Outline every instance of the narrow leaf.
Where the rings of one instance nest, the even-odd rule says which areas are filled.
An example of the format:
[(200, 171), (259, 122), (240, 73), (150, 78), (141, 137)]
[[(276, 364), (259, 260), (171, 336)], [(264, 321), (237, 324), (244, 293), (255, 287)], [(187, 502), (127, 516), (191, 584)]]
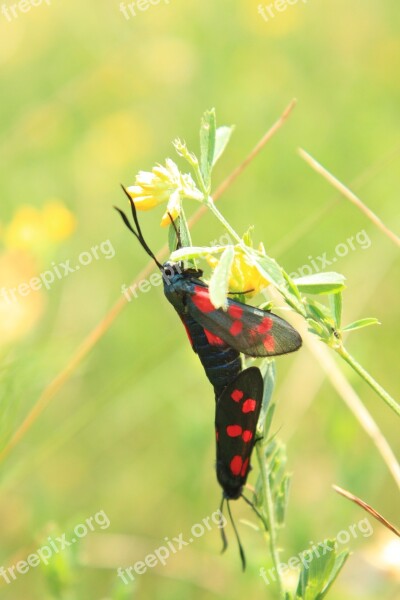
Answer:
[(336, 328), (340, 329), (341, 325), (342, 309), (342, 296), (341, 291), (330, 296), (330, 300), (331, 306)]
[[(170, 253), (174, 252), (177, 247), (178, 242), (175, 230), (171, 223), (168, 228), (168, 245)], [(176, 220), (175, 218), (175, 224), (179, 232), (179, 223), (180, 221), (179, 216)]]
[(325, 329), (320, 323), (313, 319), (309, 317), (308, 317), (307, 321), (309, 326), (308, 330), (312, 333), (317, 333), (318, 335), (322, 337), (326, 336), (326, 332), (327, 333)]
[(200, 132), (200, 167), (204, 182), (208, 189), (210, 185), (210, 174), (213, 163), (215, 150), (216, 136), (216, 120), (215, 109), (205, 112), (202, 118)]
[(307, 302), (307, 312), (310, 316), (318, 321), (324, 321), (331, 316), (326, 306), (320, 303), (310, 299)]
[(285, 521), (286, 509), (288, 504), (290, 483), (291, 481), (291, 476), (286, 473), (283, 477), (276, 495), (275, 502), (275, 512), (276, 518), (278, 525), (283, 525)]
[(180, 236), (182, 245), (182, 247), (190, 247), (192, 244), (191, 237), (188, 224), (186, 218), (185, 213), (183, 209), (183, 206), (181, 206), (180, 212), (179, 227), (178, 231), (180, 232)]
[(349, 556), (349, 551), (346, 550), (336, 556), (334, 565), (332, 569), (327, 582), (324, 588), (318, 598), (318, 600), (322, 600), (326, 595), (343, 567), (346, 561)]
[(235, 126), (222, 126), (217, 128), (216, 132), (215, 147), (212, 165), (214, 165), (223, 153), (226, 147), (229, 142)]
[(275, 384), (276, 371), (275, 362), (272, 360), (267, 362), (265, 367), (261, 369), (264, 381), (264, 390), (262, 404), (258, 423), (258, 427), (261, 435), (265, 438), (267, 438), (274, 411), (274, 404), (271, 404), (271, 399)]
[(295, 284), (301, 292), (311, 294), (316, 294), (316, 295), (337, 293), (345, 289), (345, 277), (339, 273), (333, 272), (329, 272), (327, 273), (320, 273), (294, 279)]
[(342, 331), (355, 331), (353, 330), (364, 328), (368, 326), (375, 325), (380, 325), (381, 323), (375, 318), (362, 318), (364, 319), (357, 320), (342, 328)]
[(234, 246), (227, 246), (223, 252), (210, 280), (209, 289), (210, 299), (215, 308), (226, 307), (227, 301), (227, 296), (229, 289), (229, 279), (234, 257)]
[[(191, 246), (191, 237), (185, 214), (181, 205), (180, 216), (174, 221), (175, 225), (175, 228), (172, 224), (169, 225), (168, 232), (168, 245), (171, 254), (176, 250), (178, 244), (178, 240), (175, 229), (176, 228), (179, 233), (180, 241), (183, 248)], [(187, 259), (191, 267), (197, 268), (195, 262), (193, 258), (189, 258)]]

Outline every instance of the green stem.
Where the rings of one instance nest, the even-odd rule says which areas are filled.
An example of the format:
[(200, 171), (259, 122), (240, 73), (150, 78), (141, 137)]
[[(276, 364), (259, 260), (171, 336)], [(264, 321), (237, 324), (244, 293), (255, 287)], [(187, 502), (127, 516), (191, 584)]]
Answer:
[(269, 542), (269, 548), (276, 574), (279, 597), (284, 600), (285, 596), (285, 593), (280, 571), (279, 566), (280, 562), (277, 544), (277, 531), (276, 527), (272, 494), (269, 476), (262, 443), (257, 443), (256, 446), (257, 457), (259, 465), (262, 484), (263, 485), (264, 507), (268, 528), (267, 534)]
[(245, 247), (243, 241), (240, 237), (216, 207), (213, 200), (210, 196), (205, 196), (205, 203), (206, 205), (227, 230), (234, 239), (238, 243), (244, 247)]
[(352, 357), (343, 346), (340, 346), (335, 350), (369, 385), (385, 402), (399, 417), (400, 415), (400, 406), (388, 393), (385, 389), (381, 387), (375, 379)]

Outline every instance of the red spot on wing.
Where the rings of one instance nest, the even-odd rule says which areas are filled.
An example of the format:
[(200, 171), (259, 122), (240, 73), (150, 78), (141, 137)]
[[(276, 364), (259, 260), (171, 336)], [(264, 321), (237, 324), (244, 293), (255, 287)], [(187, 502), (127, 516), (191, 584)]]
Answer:
[(237, 389), (231, 393), (231, 397), (235, 402), (239, 402), (243, 397), (243, 392)]
[(249, 458), (246, 458), (242, 465), (240, 473), (241, 477), (245, 477), (248, 471), (249, 465)]
[(215, 432), (216, 438), (217, 443), (219, 439), (219, 432), (216, 428)]
[(257, 332), (262, 335), (266, 333), (272, 328), (273, 324), (273, 322), (271, 318), (267, 317), (266, 316), (256, 328)]
[(243, 312), (243, 308), (237, 305), (230, 305), (228, 309), (228, 314), (234, 319), (241, 319)]
[(223, 340), (211, 332), (205, 329), (204, 328), (204, 332), (207, 338), (208, 342), (212, 345), (224, 345), (225, 343)]
[(191, 298), (196, 307), (202, 312), (205, 313), (211, 312), (215, 310), (215, 308), (211, 302), (209, 297), (209, 293), (208, 289), (201, 286), (195, 285), (194, 289), (194, 293)]
[(256, 400), (250, 398), (245, 400), (242, 406), (242, 412), (245, 413), (254, 412), (256, 408)]
[(241, 321), (234, 321), (229, 331), (230, 331), (231, 335), (236, 336), (240, 334), (243, 328), (243, 325)]
[(230, 425), (226, 427), (226, 428), (227, 435), (230, 437), (237, 437), (241, 435), (242, 435), (242, 427), (239, 425)]
[(264, 337), (263, 344), (266, 350), (270, 352), (271, 352), (274, 350), (275, 346), (275, 341), (273, 336), (268, 334)]
[(244, 432), (243, 430), (242, 437), (243, 441), (247, 443), (248, 442), (252, 439), (253, 436), (253, 432), (250, 430), (245, 430)]
[(231, 473), (235, 476), (239, 475), (240, 474), (242, 469), (243, 463), (242, 457), (239, 455), (235, 455), (232, 459), (230, 463), (230, 467)]

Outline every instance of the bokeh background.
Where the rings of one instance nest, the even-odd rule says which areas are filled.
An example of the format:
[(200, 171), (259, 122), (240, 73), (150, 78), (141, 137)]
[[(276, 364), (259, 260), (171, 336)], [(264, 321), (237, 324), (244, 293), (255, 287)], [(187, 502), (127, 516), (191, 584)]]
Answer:
[[(1, 129), (0, 287), (8, 290), (67, 260), (74, 266), (80, 254), (106, 242), (112, 250), (49, 286), (12, 301), (0, 297), (0, 427), (2, 448), (43, 392), (121, 295), (121, 285), (130, 283), (148, 260), (111, 207), (125, 204), (118, 183), (133, 184), (136, 172), (174, 155), (171, 142), (177, 135), (197, 150), (199, 120), (204, 110), (215, 105), (219, 124), (236, 124), (235, 136), (215, 172), (215, 185), (239, 163), (294, 96), (299, 105), (281, 130), (220, 201), (220, 208), (238, 231), (256, 223), (255, 236), (290, 272), (325, 252), (333, 257), (336, 245), (364, 230), (371, 242), (366, 249), (356, 244), (334, 267), (347, 276), (344, 321), (375, 315), (383, 325), (352, 334), (348, 348), (393, 395), (398, 383), (398, 305), (395, 245), (303, 162), (295, 150), (302, 145), (348, 185), (395, 231), (399, 226), (400, 16), (396, 0), (298, 0), (265, 21), (253, 0), (160, 1), (126, 19), (117, 0), (102, 3), (55, 0), (12, 10), (7, 0), (0, 15)], [(213, 399), (211, 388), (177, 318), (158, 286), (133, 300), (55, 394), (46, 410), (0, 464), (0, 565), (7, 567), (25, 558), (49, 537), (66, 533), (102, 509), (111, 521), (107, 530), (98, 528), (43, 567), (32, 568), (7, 585), (0, 576), (2, 599), (155, 599), (274, 598), (259, 575), (260, 567), (271, 567), (262, 535), (240, 523), (239, 527), (249, 564), (242, 575), (232, 529), (228, 552), (221, 557), (219, 531), (215, 527), (168, 561), (125, 586), (117, 576), (116, 567), (132, 565), (153, 550), (217, 510), (221, 496), (214, 472)], [(275, 429), (287, 445), (289, 470), (294, 472), (286, 529), (280, 534), (284, 560), (363, 519), (365, 513), (333, 492), (330, 484), (343, 485), (372, 504), (390, 520), (399, 523), (399, 491), (376, 448), (324, 376), (317, 360), (306, 350), (278, 360)], [(373, 521), (373, 535), (350, 540), (352, 555), (329, 597), (339, 599), (399, 599), (399, 549), (392, 534)], [(399, 452), (399, 425), (385, 404), (344, 365), (343, 369), (395, 451)], [(162, 209), (140, 215), (150, 246), (156, 250), (165, 242), (166, 230), (159, 228)], [(192, 229), (196, 245), (205, 244), (224, 233), (209, 214)], [(238, 502), (232, 506), (236, 519), (255, 520), (246, 504)]]

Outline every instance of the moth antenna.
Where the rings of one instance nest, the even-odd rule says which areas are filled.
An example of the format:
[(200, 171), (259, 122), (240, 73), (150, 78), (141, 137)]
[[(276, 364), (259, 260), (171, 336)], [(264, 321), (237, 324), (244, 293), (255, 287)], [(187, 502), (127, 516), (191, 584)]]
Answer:
[(139, 222), (138, 221), (136, 210), (134, 203), (129, 193), (123, 184), (120, 184), (123, 191), (127, 197), (130, 204), (133, 218), (138, 231), (138, 233), (141, 239), (144, 240), (143, 234), (142, 234)]
[(177, 227), (173, 219), (171, 214), (168, 211), (168, 215), (170, 219), (171, 223), (171, 224), (173, 227), (177, 238), (177, 242), (178, 244), (177, 249), (178, 249), (182, 248), (182, 244), (180, 232)]
[(233, 519), (230, 507), (229, 501), (227, 498), (227, 507), (229, 516), (237, 541), (239, 549), (241, 561), (242, 563), (242, 570), (245, 571), (246, 566), (246, 562), (244, 550), (242, 545), (240, 539), (238, 532)]
[(123, 221), (126, 226), (135, 236), (139, 241), (141, 244), (142, 242), (136, 231), (133, 229), (126, 215), (122, 210), (115, 206), (113, 208), (119, 213)]
[(158, 268), (162, 269), (162, 264), (158, 261), (156, 257), (147, 244), (143, 236), (139, 223), (134, 203), (132, 199), (126, 189), (122, 184), (121, 186), (124, 192), (128, 198), (130, 202), (133, 218), (138, 231), (135, 231), (128, 219), (125, 213), (119, 208), (114, 206), (115, 210), (117, 210), (126, 226), (135, 236), (146, 252), (155, 262)]
[[(227, 538), (225, 533), (224, 528), (221, 527), (220, 529), (223, 546), (222, 550), (221, 551), (221, 555), (227, 549), (228, 545)], [(223, 495), (222, 498), (220, 508), (221, 516), (223, 513), (223, 507), (225, 499)]]
[(137, 227), (138, 237), (142, 245), (148, 254), (155, 260), (159, 267), (163, 266), (157, 261), (155, 256), (148, 246), (145, 240), (141, 230), (139, 222), (135, 205), (130, 195), (125, 187), (121, 183), (121, 187), (130, 202), (132, 215), (136, 226)]

